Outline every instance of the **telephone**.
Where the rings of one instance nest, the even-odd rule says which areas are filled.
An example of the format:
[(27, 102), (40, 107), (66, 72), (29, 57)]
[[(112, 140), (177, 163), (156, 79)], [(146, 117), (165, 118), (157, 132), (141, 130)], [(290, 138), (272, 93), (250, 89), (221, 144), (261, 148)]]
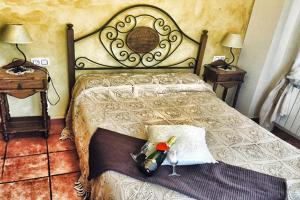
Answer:
[(231, 68), (230, 64), (229, 64), (223, 60), (217, 60), (209, 64), (206, 65), (216, 68), (220, 68), (225, 70), (227, 69), (231, 69)]

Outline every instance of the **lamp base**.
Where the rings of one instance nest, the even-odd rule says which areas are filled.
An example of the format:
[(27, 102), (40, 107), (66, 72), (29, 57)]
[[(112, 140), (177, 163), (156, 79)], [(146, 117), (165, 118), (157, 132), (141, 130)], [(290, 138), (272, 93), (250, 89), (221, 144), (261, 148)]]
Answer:
[(11, 68), (7, 70), (6, 69), (6, 73), (14, 75), (22, 75), (26, 73), (33, 73), (34, 71), (34, 69), (25, 67), (23, 66), (17, 66), (12, 68)]

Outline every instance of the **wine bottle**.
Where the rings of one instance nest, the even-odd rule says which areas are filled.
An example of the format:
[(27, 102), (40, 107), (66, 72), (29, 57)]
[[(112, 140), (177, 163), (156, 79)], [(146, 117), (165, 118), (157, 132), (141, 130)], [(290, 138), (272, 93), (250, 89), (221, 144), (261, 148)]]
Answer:
[(159, 149), (160, 149), (159, 151), (157, 147), (156, 150), (148, 156), (144, 162), (140, 162), (138, 166), (140, 171), (146, 175), (149, 176), (153, 175), (153, 174), (159, 167), (163, 162), (165, 159), (170, 148), (176, 141), (176, 136), (173, 136), (165, 143), (167, 148), (166, 147), (163, 151), (160, 147)]

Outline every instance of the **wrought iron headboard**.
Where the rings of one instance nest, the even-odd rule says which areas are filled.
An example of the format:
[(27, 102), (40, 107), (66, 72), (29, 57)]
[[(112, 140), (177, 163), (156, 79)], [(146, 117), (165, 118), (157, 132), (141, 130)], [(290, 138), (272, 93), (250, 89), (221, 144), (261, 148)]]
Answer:
[[(138, 4), (122, 9), (110, 18), (106, 23), (96, 30), (74, 40), (74, 32), (72, 24), (67, 24), (67, 40), (68, 62), (69, 84), (70, 93), (75, 82), (75, 70), (87, 70), (142, 69), (182, 69), (193, 68), (195, 74), (199, 75), (201, 68), (203, 58), (207, 39), (207, 32), (205, 29), (201, 35), (200, 42), (198, 42), (187, 35), (183, 32), (173, 18), (165, 11), (155, 6), (143, 4)], [(101, 45), (115, 62), (117, 64), (107, 64), (82, 56), (75, 58), (75, 43), (85, 39), (97, 33)], [(185, 39), (198, 46), (198, 53), (193, 57), (187, 57), (183, 59), (167, 65), (162, 64), (177, 50)], [(157, 17), (147, 13), (133, 15), (128, 13), (121, 21), (119, 18), (133, 8), (145, 8), (154, 10), (159, 12), (161, 16)], [(143, 25), (146, 21), (147, 26)]]

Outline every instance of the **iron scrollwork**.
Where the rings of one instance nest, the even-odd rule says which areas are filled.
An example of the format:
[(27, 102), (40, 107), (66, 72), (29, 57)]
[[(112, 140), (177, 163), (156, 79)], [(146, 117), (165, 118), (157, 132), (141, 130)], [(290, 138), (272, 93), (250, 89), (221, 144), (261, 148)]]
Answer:
[[(172, 20), (170, 21), (174, 24), (169, 24), (162, 18), (157, 18), (149, 14), (142, 14), (138, 15), (127, 15), (124, 19), (119, 21), (114, 24), (110, 21), (98, 31), (98, 37), (101, 44), (107, 52), (118, 64), (118, 66), (102, 64), (85, 57), (78, 57), (75, 61), (76, 69), (111, 69), (134, 68), (138, 69), (153, 68), (193, 68), (197, 60), (193, 57), (188, 57), (181, 61), (171, 64), (163, 66), (161, 63), (171, 56), (179, 47), (182, 43), (184, 38), (186, 35), (181, 31), (176, 23)], [(128, 43), (128, 35), (132, 34), (142, 27), (144, 32), (153, 32), (145, 35), (141, 34), (142, 40), (153, 40), (151, 44), (156, 46), (141, 48), (133, 48), (131, 44)], [(99, 66), (99, 68), (94, 67), (90, 68), (86, 67), (86, 64)], [(141, 22), (145, 22), (145, 18), (148, 23), (147, 29)], [(157, 43), (156, 45), (156, 34), (157, 36)], [(188, 37), (189, 40), (195, 41)], [(146, 38), (151, 36), (153, 38)]]

